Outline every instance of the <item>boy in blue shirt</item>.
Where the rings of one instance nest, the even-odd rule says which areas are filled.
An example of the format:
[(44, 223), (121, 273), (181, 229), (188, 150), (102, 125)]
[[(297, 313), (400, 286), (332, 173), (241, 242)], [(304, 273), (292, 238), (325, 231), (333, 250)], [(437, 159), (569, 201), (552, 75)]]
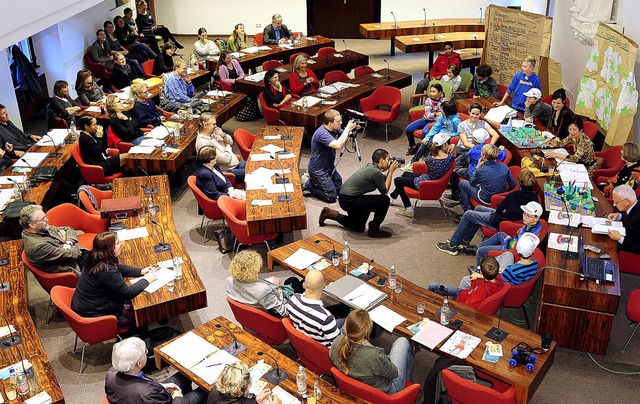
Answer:
[(505, 105), (509, 95), (512, 95), (512, 108), (513, 108), (523, 113), (526, 107), (525, 103), (527, 98), (524, 94), (532, 88), (536, 88), (542, 91), (540, 79), (534, 71), (536, 60), (533, 56), (527, 56), (522, 62), (521, 71), (515, 74), (506, 92), (501, 101), (493, 103), (497, 106)]

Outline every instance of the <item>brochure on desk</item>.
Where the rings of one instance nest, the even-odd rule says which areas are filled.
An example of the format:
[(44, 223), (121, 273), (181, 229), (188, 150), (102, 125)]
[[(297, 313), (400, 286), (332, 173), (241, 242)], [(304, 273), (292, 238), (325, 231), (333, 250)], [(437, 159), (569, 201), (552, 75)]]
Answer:
[(564, 251), (573, 252), (578, 252), (578, 241), (577, 236), (573, 235), (571, 236), (563, 234), (555, 233), (550, 233), (548, 240), (548, 247), (561, 251), (566, 252)]
[(328, 295), (339, 300), (345, 304), (353, 308), (358, 308), (366, 310), (370, 310), (388, 297), (387, 294), (371, 286), (365, 282), (357, 278), (350, 275), (345, 276), (329, 284), (324, 290)]

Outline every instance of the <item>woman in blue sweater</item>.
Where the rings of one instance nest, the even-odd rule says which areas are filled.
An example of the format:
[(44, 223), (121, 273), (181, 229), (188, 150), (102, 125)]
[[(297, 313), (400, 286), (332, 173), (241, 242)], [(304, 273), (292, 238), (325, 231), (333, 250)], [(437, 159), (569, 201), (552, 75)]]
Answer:
[(144, 127), (148, 125), (157, 126), (161, 125), (166, 120), (161, 110), (157, 108), (150, 96), (148, 88), (145, 84), (141, 83), (139, 84), (133, 84), (131, 87), (131, 92), (136, 99), (132, 111), (136, 120), (141, 127)]

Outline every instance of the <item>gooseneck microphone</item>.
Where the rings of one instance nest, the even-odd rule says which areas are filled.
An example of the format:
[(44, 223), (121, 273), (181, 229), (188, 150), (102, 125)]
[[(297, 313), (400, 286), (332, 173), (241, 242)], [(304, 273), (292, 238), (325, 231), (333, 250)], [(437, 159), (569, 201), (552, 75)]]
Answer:
[(140, 166), (138, 166), (138, 170), (142, 172), (142, 173), (146, 175), (148, 184), (146, 186), (144, 185), (141, 186), (144, 188), (144, 193), (148, 195), (151, 194), (158, 194), (158, 188), (152, 187), (153, 183), (151, 178), (149, 174), (145, 169)]
[[(280, 119), (278, 119), (277, 122), (279, 122), (285, 129), (286, 134), (285, 135), (281, 135), (281, 139), (284, 140), (292, 140), (293, 138), (293, 137), (290, 132), (290, 129), (284, 121)], [(276, 128), (277, 130), (279, 129), (277, 128)]]
[(25, 202), (24, 201), (24, 189), (17, 181), (10, 177), (7, 179), (19, 188), (21, 201)]
[(398, 27), (396, 17), (393, 11), (391, 11), (392, 16), (393, 14), (394, 22), (394, 26), (393, 24), (392, 28), (399, 28), (399, 25)]
[(493, 327), (489, 330), (485, 336), (497, 342), (501, 342), (510, 334), (500, 328), (501, 323), (503, 303), (501, 301), (500, 308), (499, 319), (497, 327)]
[(342, 98), (343, 98), (340, 94), (340, 89), (339, 87), (334, 84), (336, 83), (332, 83), (329, 85), (335, 89), (336, 89), (337, 93), (334, 94), (333, 97), (335, 100), (339, 100)]
[[(278, 182), (278, 179), (276, 179), (276, 184), (280, 184), (284, 187), (283, 188), (284, 195), (279, 195), (278, 198), (277, 196), (278, 202), (290, 202), (292, 199), (291, 195), (288, 194), (287, 189), (287, 183), (289, 182), (284, 182), (285, 178), (283, 177), (282, 182)], [(271, 155), (270, 154), (270, 158), (279, 162), (283, 175), (284, 176), (284, 168), (279, 158), (276, 159), (275, 156)]]
[(384, 63), (386, 63), (387, 67), (387, 74), (386, 78), (388, 82), (390, 79), (390, 67), (388, 61), (385, 59), (383, 59)]
[(10, 326), (8, 321), (6, 317), (4, 315), (0, 314), (0, 316), (4, 321), (6, 325), (9, 332), (9, 338), (2, 342), (2, 347), (8, 347), (15, 346), (21, 343), (22, 341), (19, 335), (15, 336), (17, 335), (12, 331), (12, 327)]
[(427, 21), (426, 14), (426, 10), (427, 9), (423, 8), (424, 18), (424, 22), (423, 26), (426, 27), (428, 26)]
[(324, 257), (330, 260), (332, 260), (333, 257), (337, 255), (339, 258), (342, 254), (336, 251), (334, 243), (328, 240), (320, 239), (313, 242), (317, 244), (323, 242), (329, 243), (332, 247), (332, 251), (323, 254)]
[[(270, 155), (270, 158), (279, 162), (281, 169), (281, 173), (276, 173), (274, 174), (278, 177), (275, 182), (277, 184), (284, 184), (289, 183), (289, 179), (285, 177), (284, 168), (279, 158), (277, 158), (273, 155)], [(285, 188), (285, 192), (286, 194), (286, 190)]]
[(344, 45), (345, 48), (344, 49), (345, 51), (349, 49), (348, 48), (347, 45), (346, 40), (343, 39), (342, 41)]
[(227, 327), (218, 323), (214, 326), (219, 329), (224, 329), (227, 333), (231, 335), (234, 341), (222, 349), (231, 355), (236, 356), (248, 348), (245, 345), (239, 342), (238, 341), (234, 333)]
[[(571, 247), (571, 241), (573, 234), (577, 232), (577, 237), (580, 238), (579, 230), (583, 225), (583, 223), (578, 223), (578, 225), (574, 228), (570, 228), (572, 229), (569, 233), (567, 245), (567, 250), (563, 252), (562, 253), (562, 257), (568, 260), (575, 260), (578, 258), (579, 252), (572, 252), (570, 251)], [(579, 241), (578, 243), (578, 249), (580, 248)], [(570, 219), (568, 223), (570, 224)]]
[(437, 41), (436, 34), (436, 24), (434, 23), (432, 23), (433, 31), (433, 36), (432, 41)]
[(273, 360), (275, 364), (275, 368), (264, 375), (265, 380), (266, 380), (273, 384), (274, 386), (277, 385), (284, 380), (288, 378), (288, 374), (280, 369), (277, 360), (271, 355), (262, 351), (256, 352), (260, 356), (264, 355), (268, 356)]
[(48, 134), (50, 133), (46, 133), (42, 135), (48, 137), (51, 141), (54, 147), (54, 153), (50, 153), (48, 156), (48, 158), (57, 158), (61, 156), (61, 153), (58, 152), (59, 145), (56, 144), (55, 141), (51, 135)]
[[(165, 233), (163, 228), (156, 220), (152, 219), (151, 218), (151, 223), (156, 226), (161, 230), (162, 238), (162, 242), (158, 244), (153, 247), (155, 252), (158, 253), (166, 251), (171, 251), (170, 245), (167, 243), (165, 243)], [(172, 257), (173, 259), (173, 255), (172, 253)]]

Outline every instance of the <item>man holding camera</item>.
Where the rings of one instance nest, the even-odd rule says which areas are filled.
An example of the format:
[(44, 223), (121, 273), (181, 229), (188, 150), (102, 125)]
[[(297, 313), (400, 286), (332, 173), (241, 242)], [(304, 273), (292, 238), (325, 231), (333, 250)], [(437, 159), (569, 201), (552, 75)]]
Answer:
[(315, 197), (329, 203), (334, 203), (342, 186), (342, 178), (334, 165), (336, 150), (342, 148), (346, 142), (350, 133), (359, 127), (352, 121), (349, 122), (343, 131), (341, 128), (342, 118), (338, 111), (331, 109), (326, 112), (324, 116), (324, 124), (317, 129), (313, 135), (311, 143), (311, 155), (308, 167), (308, 173), (309, 177), (308, 181), (303, 181), (303, 188), (308, 191)]
[[(374, 213), (374, 219), (370, 221), (367, 236), (374, 238), (391, 238), (391, 233), (380, 229), (381, 224), (385, 218), (390, 205), (390, 200), (386, 195), (390, 187), (393, 177), (393, 172), (401, 165), (395, 159), (391, 160), (388, 151), (381, 149), (376, 149), (371, 157), (373, 162), (362, 167), (349, 178), (339, 192), (339, 204), (348, 214), (344, 215), (327, 207), (323, 208), (319, 220), (319, 225), (323, 227), (326, 219), (334, 220), (349, 229), (358, 232), (363, 232), (370, 213)], [(377, 189), (381, 195), (366, 195)], [(388, 171), (386, 177), (382, 171)]]

